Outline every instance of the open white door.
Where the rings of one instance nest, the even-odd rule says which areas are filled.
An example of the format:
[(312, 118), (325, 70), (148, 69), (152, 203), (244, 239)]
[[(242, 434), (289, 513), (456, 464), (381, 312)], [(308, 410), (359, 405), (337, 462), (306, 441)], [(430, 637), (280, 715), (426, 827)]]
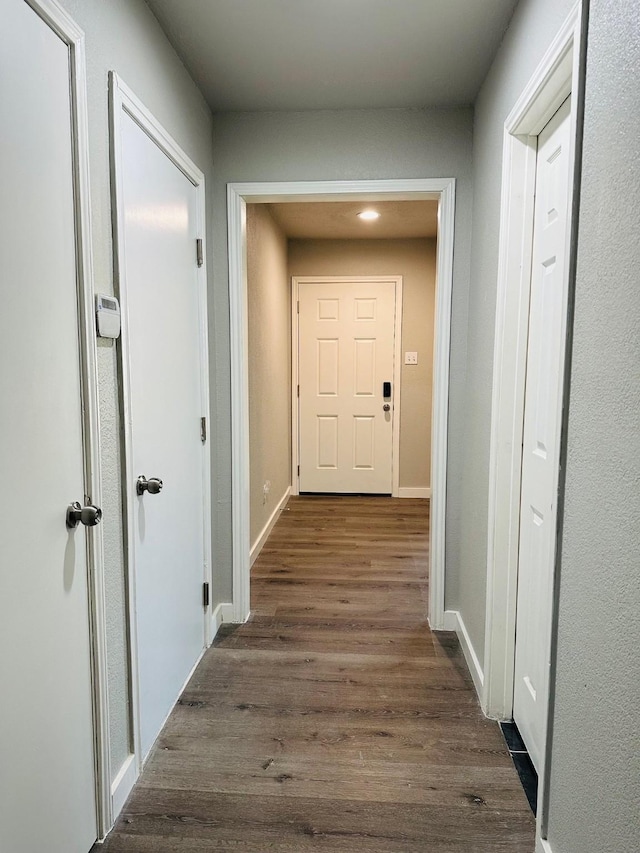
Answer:
[(551, 609), (555, 546), (563, 371), (565, 349), (567, 233), (570, 161), (570, 102), (568, 98), (538, 137), (535, 211), (523, 444), (514, 695), (514, 717), (536, 768), (540, 770), (545, 742), (549, 687)]
[(193, 182), (161, 146), (163, 142), (141, 108), (123, 108), (119, 102), (116, 128), (120, 279), (120, 291), (126, 311), (126, 330), (123, 339), (128, 427), (126, 488), (130, 522), (129, 543), (134, 585), (134, 640), (140, 760), (145, 758), (205, 646), (206, 635), (203, 584), (207, 576), (206, 554), (208, 534), (206, 492), (208, 461), (201, 418), (206, 415), (206, 348), (203, 311), (204, 285), (200, 272), (197, 239), (201, 237), (199, 215), (203, 186)]
[(0, 60), (0, 183), (3, 199), (0, 227), (0, 275), (4, 286), (0, 318), (0, 398), (2, 405), (0, 456), (0, 540), (3, 548), (0, 569), (0, 742), (0, 850), (10, 853), (87, 853), (97, 836), (97, 827), (88, 577), (87, 527), (66, 527), (67, 505), (88, 500), (85, 471), (80, 333), (80, 282), (77, 263), (79, 224), (77, 220), (73, 130), (76, 126), (71, 97), (73, 86), (69, 47), (25, 0), (3, 0)]
[(299, 488), (301, 492), (363, 493), (391, 494), (393, 469), (394, 361), (396, 309), (396, 281), (354, 280), (345, 279), (331, 282), (299, 281), (298, 366), (299, 396)]

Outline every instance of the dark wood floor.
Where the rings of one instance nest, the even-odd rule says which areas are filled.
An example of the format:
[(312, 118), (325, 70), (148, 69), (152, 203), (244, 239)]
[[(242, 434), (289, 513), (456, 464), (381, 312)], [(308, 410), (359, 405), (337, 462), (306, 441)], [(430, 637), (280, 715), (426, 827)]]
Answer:
[(497, 725), (483, 718), (455, 635), (430, 633), (426, 620), (428, 532), (428, 502), (403, 498), (292, 498), (254, 567), (252, 575), (252, 618), (246, 625), (224, 631), (202, 661), (159, 738), (141, 778), (103, 850), (109, 853), (191, 853), (222, 850), (244, 853), (334, 851), (356, 853), (532, 853), (535, 824)]

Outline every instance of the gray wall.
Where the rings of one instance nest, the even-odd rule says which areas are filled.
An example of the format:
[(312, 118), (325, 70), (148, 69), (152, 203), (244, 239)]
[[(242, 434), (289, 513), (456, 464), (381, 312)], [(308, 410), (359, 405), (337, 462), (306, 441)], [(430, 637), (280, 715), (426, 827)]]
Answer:
[(213, 227), (216, 285), (211, 309), (214, 319), (212, 362), (215, 366), (216, 451), (214, 465), (217, 487), (217, 501), (214, 519), (214, 537), (219, 573), (213, 590), (217, 601), (230, 601), (231, 590), (230, 394), (229, 315), (227, 257), (226, 183), (244, 181), (282, 181), (446, 177), (457, 177), (456, 247), (454, 269), (450, 413), (450, 489), (448, 499), (448, 568), (456, 571), (460, 495), (459, 486), (462, 474), (462, 439), (470, 240), (472, 128), (471, 108), (432, 110), (390, 110), (288, 113), (235, 113), (214, 115), (215, 192)]
[[(264, 204), (248, 204), (247, 209), (248, 373), (249, 399), (250, 489), (250, 542), (253, 547), (291, 483), (291, 288), (288, 270), (287, 238)], [(262, 488), (268, 480), (272, 486), (266, 496)]]
[[(212, 173), (211, 112), (146, 5), (140, 0), (62, 0), (65, 8), (85, 32), (87, 56), (93, 244), (96, 291), (113, 293), (108, 113), (108, 72), (115, 69), (206, 175), (209, 196), (213, 184)], [(107, 639), (112, 775), (116, 775), (129, 752), (129, 718), (127, 683), (127, 649), (123, 544), (120, 493), (120, 417), (117, 386), (116, 351), (111, 342), (99, 341), (98, 359), (104, 519), (102, 526), (104, 538), (107, 606)]]
[(580, 209), (573, 352), (569, 413), (564, 522), (562, 548), (549, 836), (554, 853), (636, 853), (640, 848), (640, 760), (637, 746), (640, 699), (640, 308), (640, 246), (640, 17), (637, 2), (610, 0), (606, 3), (592, 2), (587, 60), (583, 181)]
[(521, 0), (475, 105), (473, 165), (473, 230), (469, 308), (468, 314), (466, 387), (462, 392), (464, 402), (464, 431), (458, 448), (462, 456), (461, 516), (464, 520), (459, 546), (458, 571), (447, 574), (446, 600), (460, 610), (481, 665), (484, 660), (489, 459), (495, 319), (503, 137), (504, 122), (519, 96), (572, 7), (575, 0)]

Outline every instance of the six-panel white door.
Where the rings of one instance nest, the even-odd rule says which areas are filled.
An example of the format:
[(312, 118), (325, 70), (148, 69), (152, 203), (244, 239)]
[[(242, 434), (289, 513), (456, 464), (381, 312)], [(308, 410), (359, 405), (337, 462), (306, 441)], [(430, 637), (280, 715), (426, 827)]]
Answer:
[(394, 374), (394, 339), (396, 300), (396, 286), (394, 281), (345, 281), (326, 283), (299, 282), (298, 372), (299, 378), (299, 453), (300, 467), (299, 488), (301, 492), (358, 493), (391, 494), (392, 488), (393, 398), (383, 395), (383, 382), (392, 383)]
[(86, 853), (97, 839), (87, 552), (87, 527), (66, 528), (65, 517), (68, 504), (85, 498), (77, 272), (70, 62), (69, 48), (24, 0), (3, 0), (0, 60), (0, 184), (3, 200), (0, 225), (0, 273), (2, 280), (2, 306), (0, 310), (0, 399), (2, 406), (0, 456), (0, 538), (2, 553), (0, 574), (0, 850), (10, 853)]
[[(205, 455), (199, 422), (203, 413), (200, 297), (196, 255), (197, 223), (197, 191), (193, 184), (134, 120), (124, 111), (121, 122), (121, 182), (124, 229), (123, 253), (129, 349), (131, 476), (127, 484), (128, 500), (133, 507), (137, 657), (141, 758), (146, 756), (203, 649), (205, 633), (202, 589), (205, 573), (204, 473)], [(137, 494), (136, 481), (139, 476), (163, 480), (162, 492)]]
[(549, 685), (551, 607), (555, 546), (563, 373), (566, 323), (566, 259), (570, 163), (570, 103), (568, 99), (538, 137), (534, 231), (525, 404), (521, 500), (514, 699), (514, 717), (536, 768), (540, 769), (545, 740)]

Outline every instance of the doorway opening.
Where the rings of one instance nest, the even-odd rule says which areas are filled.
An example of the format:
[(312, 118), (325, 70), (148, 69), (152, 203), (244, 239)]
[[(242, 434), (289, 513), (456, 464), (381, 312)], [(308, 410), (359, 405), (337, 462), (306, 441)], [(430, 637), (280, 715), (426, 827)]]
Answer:
[[(437, 249), (435, 262), (437, 283), (433, 369), (433, 403), (431, 457), (431, 531), (429, 619), (432, 629), (444, 628), (444, 550), (447, 448), (447, 425), (455, 183), (454, 179), (398, 181), (324, 182), (265, 184), (229, 184), (228, 195), (232, 385), (232, 479), (233, 555), (233, 619), (238, 622), (246, 621), (250, 610), (251, 510), (249, 408), (249, 388), (247, 242), (247, 204), (290, 204), (314, 202), (354, 202), (359, 206), (388, 202), (432, 201), (437, 204)], [(265, 482), (262, 488), (268, 496), (271, 483)]]

